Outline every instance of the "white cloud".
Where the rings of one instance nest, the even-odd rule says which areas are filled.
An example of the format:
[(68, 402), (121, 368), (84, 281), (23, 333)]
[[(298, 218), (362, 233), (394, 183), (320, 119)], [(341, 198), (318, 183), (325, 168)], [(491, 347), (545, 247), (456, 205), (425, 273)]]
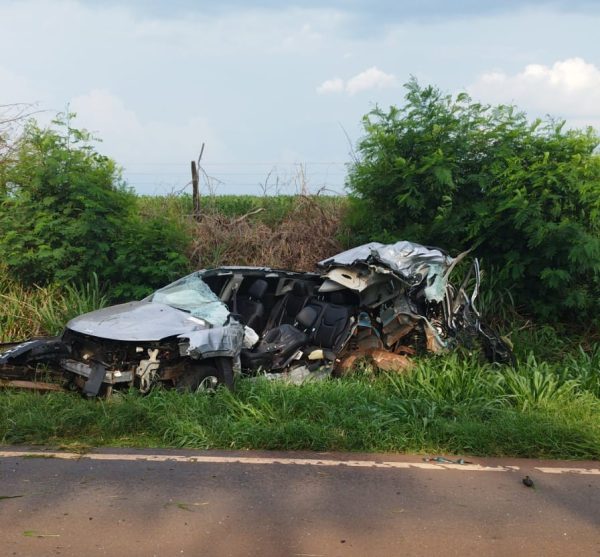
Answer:
[(340, 78), (335, 78), (325, 81), (317, 87), (317, 92), (321, 94), (347, 92), (350, 96), (363, 91), (377, 89), (382, 89), (395, 86), (397, 82), (396, 77), (392, 74), (386, 73), (374, 66), (350, 78), (346, 81)]
[(385, 73), (374, 66), (366, 70), (349, 79), (346, 85), (346, 89), (350, 94), (354, 94), (364, 90), (388, 88), (394, 85), (396, 80), (394, 75)]
[(321, 94), (334, 93), (340, 92), (344, 91), (345, 86), (344, 81), (340, 78), (335, 78), (325, 81), (317, 88), (317, 92)]
[[(188, 180), (188, 169), (189, 161), (196, 158), (202, 142), (206, 142), (212, 160), (226, 157), (225, 147), (204, 118), (193, 117), (182, 123), (154, 119), (149, 121), (142, 119), (117, 96), (108, 90), (98, 89), (73, 99), (69, 106), (77, 115), (75, 125), (87, 129), (101, 138), (102, 142), (98, 147), (99, 151), (115, 159), (125, 167), (125, 178), (141, 192), (150, 193), (169, 191), (174, 187), (184, 185)], [(151, 186), (148, 182), (148, 174), (161, 175), (162, 187)], [(156, 165), (166, 165), (158, 170)]]
[(312, 25), (305, 23), (298, 31), (294, 31), (285, 37), (282, 42), (282, 47), (287, 50), (294, 51), (296, 50), (300, 51), (304, 51), (308, 48), (315, 48), (322, 43), (322, 34), (315, 30)]
[(556, 62), (551, 66), (536, 64), (528, 64), (522, 71), (512, 75), (497, 71), (482, 74), (468, 89), (471, 95), (485, 102), (496, 103), (512, 103), (536, 115), (550, 114), (554, 116), (567, 119), (570, 124), (578, 126), (593, 125), (600, 127), (600, 69), (593, 64), (585, 62), (582, 58), (575, 57)]

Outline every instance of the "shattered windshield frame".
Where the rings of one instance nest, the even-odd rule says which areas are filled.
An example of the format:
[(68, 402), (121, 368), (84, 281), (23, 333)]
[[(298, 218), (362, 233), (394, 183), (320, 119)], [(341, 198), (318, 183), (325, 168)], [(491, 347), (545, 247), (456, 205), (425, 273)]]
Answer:
[(214, 326), (221, 326), (226, 323), (230, 314), (229, 309), (201, 278), (198, 273), (193, 273), (158, 290), (143, 300), (149, 302), (160, 303), (190, 314), (194, 317), (204, 320)]

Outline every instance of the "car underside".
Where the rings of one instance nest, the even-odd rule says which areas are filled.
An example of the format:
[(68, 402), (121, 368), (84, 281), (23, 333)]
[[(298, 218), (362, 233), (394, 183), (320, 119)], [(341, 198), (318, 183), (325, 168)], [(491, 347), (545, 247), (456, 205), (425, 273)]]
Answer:
[[(153, 293), (145, 299), (98, 310), (71, 320), (60, 337), (34, 339), (8, 347), (0, 356), (0, 371), (6, 378), (30, 375), (41, 367), (56, 371), (68, 386), (88, 396), (109, 395), (113, 389), (134, 387), (145, 393), (158, 384), (183, 390), (211, 390), (220, 384), (232, 387), (235, 374), (262, 375), (272, 378), (287, 378), (297, 382), (349, 371), (359, 359), (369, 359), (380, 368), (399, 371), (410, 368), (412, 355), (442, 352), (461, 346), (480, 345), (489, 361), (511, 363), (514, 357), (506, 343), (482, 323), (476, 306), (480, 280), (478, 260), (466, 264), (466, 253), (453, 258), (442, 250), (407, 242), (386, 245), (373, 242), (347, 251), (317, 263), (317, 272), (309, 273), (251, 267), (224, 267), (195, 272)], [(459, 264), (465, 270), (461, 284), (453, 284), (449, 277)]]

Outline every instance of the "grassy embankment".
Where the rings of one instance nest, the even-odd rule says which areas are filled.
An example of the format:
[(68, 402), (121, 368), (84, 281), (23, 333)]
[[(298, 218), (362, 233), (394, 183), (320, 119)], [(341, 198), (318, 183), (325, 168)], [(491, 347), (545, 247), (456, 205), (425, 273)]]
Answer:
[(417, 452), (600, 459), (600, 393), (597, 370), (600, 365), (599, 350), (592, 355), (578, 353), (557, 364), (540, 363), (531, 357), (514, 370), (475, 366), (457, 356), (422, 360), (411, 374), (373, 376), (365, 370), (354, 377), (309, 384), (298, 387), (266, 381), (239, 380), (234, 393), (222, 389), (214, 395), (180, 395), (173, 391), (159, 390), (146, 397), (130, 393), (107, 400), (88, 401), (72, 394), (50, 394), (39, 396), (28, 393), (0, 392), (0, 440), (4, 443), (39, 443), (74, 448), (100, 445), (248, 449), (289, 449)]
[[(161, 389), (144, 398), (130, 392), (107, 401), (87, 401), (73, 394), (39, 394), (0, 391), (0, 443), (38, 443), (75, 448), (99, 445), (376, 451), (398, 451), (600, 459), (600, 348), (596, 338), (568, 338), (549, 327), (524, 327), (522, 322), (510, 327), (520, 363), (516, 369), (478, 365), (463, 355), (420, 359), (414, 371), (405, 375), (377, 374), (365, 367), (352, 377), (297, 387), (265, 381), (240, 380), (234, 393), (223, 390), (214, 395), (182, 395)], [(330, 217), (329, 226), (336, 222), (332, 216), (341, 208), (333, 204), (319, 217), (310, 205), (299, 208), (293, 202), (277, 201), (268, 209), (238, 220), (260, 206), (261, 198), (231, 200), (207, 214), (192, 243), (190, 256), (203, 240), (211, 248), (195, 255), (199, 260), (213, 258), (216, 265), (236, 262), (241, 249), (247, 265), (255, 262), (261, 242), (283, 224), (290, 230), (305, 230), (309, 218), (311, 248), (328, 249), (324, 239), (314, 240), (316, 220)], [(67, 318), (106, 302), (95, 287), (50, 287), (27, 290), (10, 280), (0, 278), (0, 335), (4, 341), (47, 332), (57, 332)], [(212, 249), (234, 224), (238, 240), (247, 247), (233, 243), (225, 249)], [(273, 240), (262, 264), (287, 260), (287, 251), (276, 252), (277, 242)], [(160, 201), (141, 200), (143, 211), (166, 210)], [(188, 209), (175, 206), (176, 200), (166, 206), (175, 219)], [(288, 204), (277, 217), (272, 207)], [(227, 203), (237, 207), (226, 214)], [(250, 258), (249, 246), (257, 247)], [(214, 223), (222, 227), (211, 233)]]

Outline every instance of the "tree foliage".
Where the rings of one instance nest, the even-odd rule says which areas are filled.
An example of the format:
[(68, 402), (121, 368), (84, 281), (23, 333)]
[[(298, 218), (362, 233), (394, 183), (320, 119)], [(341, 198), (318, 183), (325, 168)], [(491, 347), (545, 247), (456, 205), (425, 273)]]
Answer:
[[(0, 247), (4, 263), (12, 275), (25, 284), (46, 284), (56, 282), (88, 281), (93, 273), (120, 295), (142, 294), (151, 288), (161, 285), (186, 269), (184, 253), (186, 238), (162, 218), (145, 222), (136, 214), (136, 197), (123, 183), (119, 169), (111, 159), (98, 153), (90, 143), (91, 137), (87, 132), (71, 128), (67, 120), (54, 122), (55, 128), (42, 129), (33, 120), (28, 123), (11, 160), (0, 169)], [(148, 259), (153, 258), (154, 268)]]
[(592, 130), (565, 130), (564, 123), (550, 119), (529, 121), (524, 113), (511, 106), (491, 106), (475, 103), (465, 92), (453, 97), (432, 86), (422, 87), (412, 79), (406, 86), (405, 104), (400, 108), (392, 107), (386, 112), (377, 107), (363, 118), (365, 135), (358, 144), (357, 159), (350, 169), (347, 185), (351, 195), (350, 227), (363, 239), (388, 241), (402, 238), (458, 250), (472, 248), (484, 261), (487, 271), (497, 275), (496, 284), (511, 290), (517, 302), (526, 310), (545, 317), (596, 317), (600, 309), (600, 158), (595, 152), (600, 137)]
[(15, 103), (17, 104), (0, 105), (0, 169), (10, 161), (24, 125), (28, 120), (31, 115), (33, 107), (31, 105), (23, 103)]

